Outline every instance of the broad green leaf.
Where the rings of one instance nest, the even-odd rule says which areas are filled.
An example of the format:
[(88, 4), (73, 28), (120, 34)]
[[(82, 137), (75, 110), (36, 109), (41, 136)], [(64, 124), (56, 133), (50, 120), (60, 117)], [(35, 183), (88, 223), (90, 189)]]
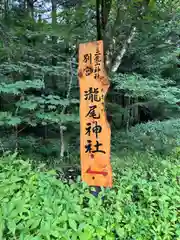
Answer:
[(77, 224), (75, 220), (71, 219), (69, 219), (69, 226), (75, 231), (77, 231)]

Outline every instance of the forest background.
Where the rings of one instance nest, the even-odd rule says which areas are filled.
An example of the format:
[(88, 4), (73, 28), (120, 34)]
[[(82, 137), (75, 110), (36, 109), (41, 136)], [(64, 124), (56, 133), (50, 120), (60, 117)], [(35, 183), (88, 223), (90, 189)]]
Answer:
[(1, 38), (0, 46), (0, 153), (17, 150), (21, 155), (35, 159), (35, 161), (49, 163), (57, 167), (64, 167), (79, 166), (79, 116), (79, 87), (77, 74), (78, 60), (78, 47), (80, 43), (97, 40), (97, 36), (104, 40), (106, 61), (105, 62), (111, 85), (106, 101), (108, 119), (111, 125), (112, 133), (112, 157), (123, 155), (128, 152), (152, 152), (158, 154), (167, 154), (180, 145), (180, 0), (135, 0), (131, 1), (123, 0), (116, 0), (99, 1), (98, 9), (95, 0), (43, 0), (3, 0), (0, 5), (0, 34)]

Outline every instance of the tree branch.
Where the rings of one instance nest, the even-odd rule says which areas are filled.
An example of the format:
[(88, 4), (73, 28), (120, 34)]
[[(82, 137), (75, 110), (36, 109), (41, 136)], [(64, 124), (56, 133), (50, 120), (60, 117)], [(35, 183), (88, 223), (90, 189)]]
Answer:
[(138, 28), (134, 27), (131, 30), (129, 35), (127, 39), (126, 39), (120, 52), (117, 56), (112, 66), (111, 70), (112, 72), (116, 72), (121, 64), (123, 58), (126, 52), (129, 45), (132, 41), (136, 33), (136, 29)]
[[(119, 23), (120, 18), (121, 14), (121, 6), (117, 7), (117, 13), (115, 21), (113, 26), (110, 32), (111, 32), (109, 36), (110, 37), (106, 37), (105, 44), (105, 48), (106, 56), (105, 54), (106, 61), (106, 65), (107, 71), (109, 71), (116, 72), (119, 67), (126, 52), (129, 45), (132, 41), (136, 33), (137, 29), (137, 24), (133, 27), (132, 28), (129, 35), (125, 41), (119, 54), (116, 56), (114, 62), (112, 58), (112, 55), (113, 57), (116, 51), (117, 53), (118, 38), (116, 35), (116, 30)], [(137, 14), (134, 15), (132, 21), (133, 19), (137, 21), (137, 23), (141, 20), (148, 10), (148, 6), (149, 0), (146, 0), (141, 3), (138, 4), (138, 9)], [(112, 50), (115, 49), (115, 51)]]
[(105, 36), (104, 34), (104, 41), (105, 61), (105, 65), (107, 72), (110, 68), (111, 70), (112, 58), (112, 51), (114, 43), (114, 40), (113, 39), (115, 35), (116, 29), (117, 26), (119, 21), (120, 15), (120, 8), (118, 8), (117, 11), (117, 13), (115, 21), (112, 28), (111, 29), (110, 34), (107, 35), (109, 36)]

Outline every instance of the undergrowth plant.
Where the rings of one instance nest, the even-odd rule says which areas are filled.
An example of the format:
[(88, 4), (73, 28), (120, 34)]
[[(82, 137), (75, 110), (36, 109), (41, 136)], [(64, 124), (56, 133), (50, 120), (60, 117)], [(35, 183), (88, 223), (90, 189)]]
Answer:
[(160, 121), (150, 122), (143, 124), (136, 125), (136, 126), (129, 129), (129, 131), (116, 132), (116, 133), (113, 137), (112, 142), (113, 142), (112, 146), (114, 151), (118, 152), (123, 150), (130, 151), (141, 151), (145, 152), (147, 151), (152, 153), (156, 152), (158, 154), (164, 155), (171, 153), (172, 149), (173, 149), (180, 146), (180, 121), (179, 119), (176, 119), (172, 120)]
[(43, 172), (39, 170), (34, 171), (28, 161), (24, 161), (15, 154), (1, 157), (0, 162), (0, 239), (7, 240), (11, 239), (34, 240), (56, 239), (65, 240), (101, 240), (113, 240), (117, 239), (122, 240), (132, 239), (141, 240), (150, 240), (154, 239), (163, 240), (178, 240), (180, 236), (180, 230), (179, 226), (180, 220), (179, 211), (180, 193), (180, 186), (178, 181), (180, 174), (180, 169), (176, 157), (172, 156), (165, 159), (159, 157), (148, 155), (149, 161), (159, 161), (163, 168), (154, 168), (145, 169), (140, 157), (132, 156), (131, 159), (133, 163), (131, 168), (121, 167), (115, 164), (114, 169), (114, 185), (112, 189), (103, 189), (97, 198), (91, 195), (87, 186), (79, 181), (69, 184), (57, 179), (54, 170)]

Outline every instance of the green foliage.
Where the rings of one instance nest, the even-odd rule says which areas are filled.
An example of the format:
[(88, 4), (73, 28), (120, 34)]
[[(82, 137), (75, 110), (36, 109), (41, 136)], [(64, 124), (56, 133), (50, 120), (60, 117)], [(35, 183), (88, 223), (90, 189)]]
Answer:
[(137, 97), (141, 97), (145, 100), (155, 100), (164, 103), (164, 102), (168, 104), (175, 105), (180, 99), (180, 91), (178, 87), (172, 85), (174, 84), (172, 80), (166, 80), (161, 78), (157, 76), (151, 76), (146, 78), (141, 76), (142, 75), (135, 74), (129, 75), (125, 74), (121, 74), (116, 76), (115, 77), (112, 81), (116, 83), (116, 89), (120, 90), (124, 90), (127, 96)]
[[(48, 0), (42, 5), (39, 0), (35, 1), (18, 0), (14, 1), (5, 0), (0, 3), (0, 31), (1, 35), (0, 50), (0, 136), (1, 144), (0, 151), (16, 149), (27, 155), (36, 153), (38, 159), (46, 156), (48, 160), (55, 156), (59, 159), (61, 148), (65, 155), (76, 155), (75, 159), (79, 159), (79, 107), (79, 89), (77, 76), (78, 58), (78, 43), (96, 40), (97, 35), (96, 22), (96, 1)], [(117, 129), (124, 132), (136, 132), (132, 126), (144, 122), (179, 118), (180, 110), (178, 103), (180, 99), (179, 80), (180, 73), (179, 26), (180, 9), (177, 0), (155, 1), (141, 1), (137, 0), (131, 1), (99, 1), (105, 5), (101, 12), (102, 28), (105, 51), (107, 57), (105, 62), (112, 82), (110, 92), (111, 99), (107, 99), (108, 112), (112, 113), (113, 118), (112, 137), (121, 143), (115, 145), (119, 151), (123, 145), (140, 148), (165, 149), (161, 146), (167, 146), (166, 152), (170, 150), (174, 144), (154, 133), (144, 146), (144, 139), (137, 143), (131, 135), (117, 133)], [(149, 122), (147, 126), (143, 125), (137, 126), (138, 137), (148, 132), (144, 129), (149, 127)], [(111, 74), (114, 64), (119, 63), (115, 74)], [(163, 131), (163, 121), (161, 126), (158, 131)], [(132, 29), (134, 29), (134, 33), (130, 39)], [(158, 126), (162, 123), (157, 122)]]
[(139, 150), (144, 151), (155, 152), (163, 154), (167, 154), (172, 151), (173, 148), (180, 146), (180, 120), (178, 119), (176, 120), (169, 120), (161, 122), (159, 121), (153, 122), (149, 122), (145, 124), (140, 124), (133, 127), (127, 132), (122, 132), (116, 133), (116, 134), (113, 138), (113, 142), (112, 146), (114, 146), (114, 150), (117, 151), (122, 150), (120, 149), (125, 149), (133, 151)]
[(18, 81), (14, 83), (10, 84), (5, 84), (7, 83), (3, 82), (0, 84), (0, 93), (3, 94), (8, 94), (19, 95), (23, 93), (23, 91), (30, 89), (42, 89), (44, 86), (44, 82), (40, 80), (35, 80), (33, 81), (27, 80), (25, 81)]
[(24, 81), (18, 81), (14, 83), (10, 84), (2, 83), (0, 86), (0, 91), (2, 94), (21, 95), (20, 100), (15, 103), (15, 114), (21, 116), (13, 116), (13, 112), (0, 112), (0, 119), (1, 125), (17, 126), (21, 123), (28, 124), (35, 127), (38, 123), (44, 125), (55, 123), (70, 122), (74, 121), (78, 122), (78, 116), (74, 115), (67, 115), (59, 113), (60, 109), (59, 106), (68, 106), (73, 103), (76, 104), (80, 102), (76, 99), (61, 99), (60, 96), (52, 95), (44, 96), (42, 95), (39, 97), (33, 95), (29, 95), (24, 92), (29, 89), (33, 89), (37, 90), (43, 88), (44, 88), (44, 82), (40, 80), (28, 81), (29, 80)]
[(179, 228), (178, 204), (180, 200), (179, 195), (180, 187), (177, 179), (180, 174), (180, 169), (174, 156), (165, 159), (161, 159), (156, 156), (150, 156), (146, 157), (146, 162), (159, 162), (161, 168), (155, 168), (140, 164), (142, 155), (136, 156), (129, 156), (121, 161), (131, 162), (131, 168), (121, 168), (116, 159), (114, 171), (114, 185), (113, 189), (103, 189), (98, 198), (96, 198), (91, 195), (87, 186), (79, 182), (69, 185), (55, 178), (55, 171), (50, 171), (44, 172), (32, 170), (31, 166), (28, 161), (24, 161), (14, 155), (3, 156), (0, 161), (0, 239), (78, 239), (82, 240), (101, 239), (111, 240), (118, 239), (145, 239), (149, 240), (154, 239), (178, 239), (180, 235)]

